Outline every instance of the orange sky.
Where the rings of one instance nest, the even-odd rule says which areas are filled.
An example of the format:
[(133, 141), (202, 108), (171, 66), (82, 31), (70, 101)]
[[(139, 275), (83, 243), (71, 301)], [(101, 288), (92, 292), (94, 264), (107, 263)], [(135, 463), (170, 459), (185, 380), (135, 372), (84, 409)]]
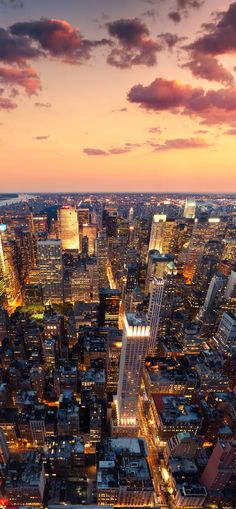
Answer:
[[(19, 52), (13, 56), (0, 51), (0, 152), (1, 192), (20, 191), (204, 191), (236, 191), (235, 178), (236, 92), (234, 81), (235, 48), (231, 47), (231, 39), (226, 48), (208, 51), (210, 33), (204, 28), (204, 48), (199, 36), (201, 25), (212, 20), (211, 13), (217, 9), (224, 12), (224, 23), (231, 2), (219, 0), (208, 1), (198, 9), (193, 9), (189, 0), (184, 10), (178, 7), (178, 0), (151, 0), (150, 4), (142, 0), (87, 0), (45, 0), (39, 1), (25, 0), (23, 8), (11, 8), (6, 0), (0, 11), (1, 26), (13, 43), (21, 41), (41, 54), (19, 58)], [(41, 32), (48, 27), (32, 24), (44, 17), (51, 29), (50, 19), (59, 20), (59, 31), (45, 43)], [(192, 58), (211, 59), (202, 71), (206, 77), (193, 76), (193, 69), (181, 67)], [(36, 70), (37, 81), (19, 82), (15, 70)], [(178, 39), (170, 51), (164, 34), (178, 34)], [(137, 99), (130, 91), (140, 83), (142, 97)], [(222, 36), (215, 20), (213, 43), (217, 46), (216, 38)], [(201, 87), (201, 106), (193, 104), (193, 99)], [(171, 11), (179, 13), (180, 21), (174, 23), (168, 15)], [(209, 80), (209, 68), (216, 63), (218, 67), (221, 63), (225, 71), (214, 68)], [(113, 56), (120, 59), (119, 65), (108, 62)], [(14, 104), (14, 108), (6, 107), (6, 99)], [(194, 42), (194, 49), (183, 49)], [(137, 30), (131, 39), (130, 30)], [(150, 106), (150, 93), (154, 96)], [(148, 57), (154, 60), (148, 65)], [(176, 103), (171, 107), (173, 96)], [(84, 56), (89, 50), (89, 58)], [(68, 54), (68, 41), (71, 46)], [(79, 25), (81, 32), (75, 30)], [(127, 26), (127, 20), (133, 24)], [(36, 92), (32, 94), (32, 85)], [(60, 23), (65, 19), (66, 25)]]

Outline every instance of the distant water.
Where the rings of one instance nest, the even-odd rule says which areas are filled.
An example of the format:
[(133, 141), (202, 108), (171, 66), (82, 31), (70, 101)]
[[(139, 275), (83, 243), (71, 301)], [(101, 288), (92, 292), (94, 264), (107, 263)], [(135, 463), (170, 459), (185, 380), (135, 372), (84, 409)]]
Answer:
[(10, 198), (6, 200), (0, 200), (0, 207), (3, 206), (9, 205), (22, 202), (26, 202), (30, 200), (30, 199), (34, 197), (34, 195), (26, 194), (19, 194), (18, 197), (12, 198)]

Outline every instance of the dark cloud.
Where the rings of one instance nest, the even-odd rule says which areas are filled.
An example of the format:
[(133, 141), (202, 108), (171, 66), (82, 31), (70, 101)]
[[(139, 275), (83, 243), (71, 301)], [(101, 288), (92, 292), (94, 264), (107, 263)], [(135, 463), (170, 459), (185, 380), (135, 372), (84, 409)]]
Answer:
[(117, 148), (113, 148), (109, 150), (109, 154), (114, 155), (126, 154), (126, 153), (130, 152), (130, 147), (119, 148), (119, 147)]
[(200, 9), (204, 2), (203, 0), (177, 0), (177, 7), (179, 10), (196, 9)]
[(151, 134), (161, 134), (162, 131), (161, 131), (160, 127), (152, 127), (148, 129), (148, 132)]
[(144, 17), (155, 18), (157, 14), (155, 10), (156, 9), (149, 9), (145, 11), (141, 14), (141, 17)]
[(31, 95), (37, 93), (41, 88), (40, 80), (36, 72), (33, 68), (27, 68), (9, 67), (0, 68), (0, 83), (3, 83), (7, 85), (14, 86), (19, 86), (24, 88), (27, 94)]
[(92, 50), (97, 47), (111, 44), (108, 39), (94, 40), (94, 41), (85, 39), (81, 34), (79, 28), (73, 28), (66, 20), (52, 19), (42, 19), (38, 21), (20, 22), (13, 24), (10, 29), (12, 34), (19, 37), (26, 37), (27, 39), (38, 43), (39, 47), (53, 57), (59, 58), (68, 63), (82, 63), (91, 58)]
[(48, 102), (45, 103), (41, 102), (36, 102), (35, 105), (37, 108), (48, 109), (52, 107), (52, 104)]
[(155, 144), (151, 143), (151, 146), (154, 147), (155, 151), (161, 151), (178, 150), (206, 148), (210, 147), (211, 145), (202, 139), (198, 138), (191, 138), (187, 139), (183, 138), (177, 138), (175, 139), (170, 139), (166, 140), (163, 144)]
[(89, 156), (108, 156), (109, 154), (105, 151), (101, 149), (95, 148), (85, 148), (84, 150), (83, 148), (83, 153), (84, 153)]
[(38, 135), (40, 136), (36, 136), (32, 138), (37, 141), (41, 141), (48, 140), (49, 138), (49, 136), (47, 135)]
[(233, 85), (234, 81), (233, 75), (228, 71), (224, 67), (214, 56), (196, 52), (195, 51), (192, 60), (191, 60), (182, 66), (190, 69), (193, 75), (198, 78), (202, 78), (211, 81), (215, 81), (227, 85)]
[(231, 73), (226, 70), (218, 61), (216, 57), (225, 54), (236, 54), (236, 1), (229, 6), (228, 10), (220, 13), (216, 13), (214, 21), (208, 24), (202, 26), (204, 33), (192, 43), (185, 47), (189, 54), (190, 60), (185, 66), (190, 68), (194, 76), (205, 78), (209, 80), (213, 80), (230, 85), (232, 84), (233, 80)]
[(156, 64), (157, 58), (157, 52), (162, 50), (162, 46), (159, 41), (151, 38), (149, 30), (146, 24), (137, 18), (132, 19), (120, 19), (107, 24), (107, 28), (110, 36), (116, 41), (116, 43), (110, 52), (107, 59), (108, 64), (120, 68), (129, 68), (135, 65), (141, 65), (152, 66)]
[(179, 12), (177, 11), (170, 11), (168, 14), (169, 19), (170, 19), (175, 23), (180, 23), (181, 21), (181, 16)]
[(232, 87), (227, 89), (211, 90), (206, 91), (201, 87), (193, 87), (187, 84), (182, 84), (176, 81), (167, 80), (162, 78), (158, 78), (146, 87), (140, 84), (132, 87), (128, 94), (128, 99), (131, 103), (135, 103), (147, 111), (161, 112), (166, 111), (173, 113), (189, 115), (191, 117), (196, 117), (201, 119), (203, 124), (215, 124), (228, 123), (231, 125), (233, 121), (236, 121), (236, 88)]
[(14, 109), (17, 108), (17, 104), (11, 101), (11, 99), (3, 97), (0, 97), (0, 110), (7, 110), (9, 111)]
[(125, 107), (119, 109), (115, 109), (111, 111), (114, 113), (121, 112), (124, 113), (122, 112), (126, 112), (129, 110)]
[(10, 6), (16, 8), (23, 8), (24, 6), (24, 2), (21, 0), (0, 0), (0, 5), (6, 6)]
[(43, 55), (43, 52), (31, 45), (31, 43), (29, 39), (25, 37), (20, 37), (12, 35), (10, 32), (0, 27), (0, 61), (8, 63), (16, 63), (21, 65), (25, 65), (28, 59), (35, 59)]
[(166, 32), (164, 33), (158, 34), (158, 37), (170, 51), (177, 43), (183, 42), (187, 38), (179, 36), (176, 34), (168, 32)]

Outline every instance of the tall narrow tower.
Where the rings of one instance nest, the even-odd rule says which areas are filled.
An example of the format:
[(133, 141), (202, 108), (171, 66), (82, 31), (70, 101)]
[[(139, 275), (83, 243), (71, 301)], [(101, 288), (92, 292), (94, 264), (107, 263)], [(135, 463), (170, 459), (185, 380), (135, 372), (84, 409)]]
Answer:
[(148, 322), (150, 326), (150, 340), (148, 352), (151, 355), (155, 355), (156, 351), (156, 347), (158, 334), (160, 313), (163, 297), (164, 288), (165, 284), (165, 280), (162, 278), (158, 278), (154, 277), (151, 283), (151, 287), (149, 303), (148, 314)]
[(77, 213), (75, 208), (71, 206), (64, 206), (59, 209), (59, 216), (60, 236), (62, 244), (62, 250), (79, 250), (79, 233), (78, 218)]
[(124, 324), (119, 374), (117, 401), (118, 428), (122, 429), (122, 434), (129, 435), (137, 433), (139, 425), (138, 422), (138, 399), (140, 388), (141, 380), (144, 368), (145, 358), (148, 351), (150, 339), (150, 329), (145, 313), (126, 313), (124, 316)]

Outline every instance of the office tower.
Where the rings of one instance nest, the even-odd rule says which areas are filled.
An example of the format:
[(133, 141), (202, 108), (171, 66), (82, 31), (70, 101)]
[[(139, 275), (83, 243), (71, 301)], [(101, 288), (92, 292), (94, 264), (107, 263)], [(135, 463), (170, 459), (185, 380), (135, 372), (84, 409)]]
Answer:
[(108, 259), (108, 245), (107, 236), (105, 232), (99, 232), (96, 244), (97, 258), (97, 263), (99, 282), (99, 288), (104, 288), (108, 287), (107, 269)]
[(63, 278), (62, 261), (62, 257), (61, 240), (47, 240), (45, 241), (38, 241), (38, 255), (40, 275), (40, 279), (42, 287), (43, 297), (43, 302), (46, 304), (49, 300), (53, 303), (63, 303)]
[(211, 280), (209, 286), (205, 300), (203, 306), (201, 310), (201, 315), (203, 316), (210, 313), (211, 311), (216, 297), (219, 293), (223, 286), (223, 280), (222, 276), (214, 275)]
[(171, 254), (161, 255), (159, 251), (155, 250), (151, 250), (153, 251), (149, 251), (148, 257), (147, 272), (145, 285), (145, 289), (146, 293), (150, 293), (150, 286), (154, 277), (159, 278), (163, 278), (164, 274), (165, 274), (166, 268), (169, 263), (173, 262), (173, 257)]
[(107, 337), (107, 347), (106, 370), (107, 375), (106, 382), (106, 387), (107, 393), (110, 393), (116, 396), (117, 392), (119, 371), (120, 358), (122, 345), (122, 331), (118, 329), (114, 328), (110, 328)]
[(89, 256), (93, 256), (95, 252), (95, 243), (97, 236), (97, 225), (91, 224), (83, 224), (83, 238), (86, 237), (88, 238), (88, 254)]
[(233, 475), (235, 475), (236, 453), (236, 442), (228, 442), (223, 440), (219, 440), (215, 446), (201, 477), (201, 482), (207, 489), (212, 491), (219, 492), (223, 490)]
[(224, 296), (226, 300), (230, 299), (231, 297), (235, 296), (236, 290), (236, 270), (232, 270), (230, 275), (228, 279), (227, 285), (226, 287)]
[(0, 268), (1, 286), (2, 298), (5, 303), (7, 309), (12, 310), (22, 303), (21, 287), (20, 284), (18, 269), (17, 265), (16, 252), (14, 241), (9, 240), (8, 233), (6, 225), (1, 225), (0, 232)]
[(108, 238), (112, 238), (117, 236), (117, 224), (118, 216), (116, 208), (112, 207), (107, 207), (103, 209), (102, 224), (103, 227), (106, 231)]
[(144, 362), (149, 348), (150, 340), (150, 328), (148, 324), (147, 319), (144, 313), (126, 313), (124, 316), (124, 324), (119, 372), (119, 376), (117, 398), (117, 408), (118, 426), (123, 428), (123, 432), (128, 435), (137, 432), (138, 428), (138, 400), (142, 375), (144, 370)]
[(3, 308), (0, 307), (0, 346), (3, 340), (3, 339), (7, 337), (8, 325), (9, 321), (9, 317), (7, 311)]
[(39, 215), (34, 215), (33, 218), (33, 230), (36, 237), (38, 238), (43, 235), (47, 234), (48, 230), (48, 219), (47, 214), (41, 214)]
[(190, 219), (194, 219), (195, 218), (196, 208), (196, 200), (193, 198), (189, 198), (191, 197), (187, 198), (186, 199), (184, 210), (184, 218)]
[(82, 251), (82, 247), (83, 231), (83, 225), (86, 224), (90, 224), (90, 212), (89, 208), (78, 208), (77, 213), (78, 217), (79, 233), (79, 241), (80, 251)]
[(224, 312), (220, 321), (219, 326), (216, 333), (213, 337), (212, 341), (212, 345), (220, 352), (225, 355), (229, 352), (232, 352), (233, 345), (235, 345), (236, 333), (236, 316), (229, 312)]
[(186, 256), (186, 262), (184, 268), (184, 275), (188, 283), (192, 282), (200, 259), (203, 253), (205, 245), (208, 241), (221, 241), (224, 236), (226, 225), (226, 223), (219, 218), (203, 218), (201, 219), (195, 219), (195, 222), (193, 230), (192, 236), (189, 243)]
[(139, 268), (137, 264), (132, 264), (134, 265), (129, 265), (127, 269), (126, 279), (126, 283), (125, 292), (127, 294), (132, 293), (133, 290), (138, 287), (139, 283)]
[[(35, 390), (39, 399), (42, 399), (44, 395), (45, 383), (45, 378), (44, 371), (42, 366), (33, 366), (30, 371), (30, 379), (33, 390)], [(47, 356), (46, 347), (45, 349), (45, 353)], [(47, 361), (48, 363), (48, 359), (47, 357)]]
[(158, 337), (159, 321), (165, 283), (165, 280), (162, 278), (158, 278), (154, 277), (151, 283), (150, 288), (150, 295), (148, 313), (148, 321), (150, 328), (150, 337), (149, 352), (148, 350), (149, 355), (155, 355), (156, 351), (157, 341)]
[(129, 215), (128, 220), (129, 218), (129, 224), (132, 225), (134, 221), (134, 211), (133, 207), (130, 207), (129, 211)]
[(153, 249), (157, 250), (162, 254), (172, 253), (174, 244), (177, 224), (175, 219), (169, 219), (166, 215), (162, 214), (155, 214), (153, 217), (150, 240), (149, 245), (149, 251), (153, 250)]
[(4, 433), (2, 429), (0, 427), (0, 459), (1, 465), (6, 465), (8, 461), (10, 454), (9, 455), (9, 450)]
[(59, 222), (60, 236), (62, 244), (62, 250), (75, 250), (79, 251), (79, 232), (78, 219), (77, 212), (75, 208), (71, 206), (64, 206), (59, 209)]
[(43, 341), (43, 355), (45, 367), (47, 369), (54, 369), (56, 366), (56, 340), (54, 339), (47, 339)]
[(98, 326), (103, 327), (118, 327), (119, 322), (120, 302), (121, 298), (121, 294), (120, 290), (116, 289), (102, 288), (99, 292), (99, 297), (98, 320)]

